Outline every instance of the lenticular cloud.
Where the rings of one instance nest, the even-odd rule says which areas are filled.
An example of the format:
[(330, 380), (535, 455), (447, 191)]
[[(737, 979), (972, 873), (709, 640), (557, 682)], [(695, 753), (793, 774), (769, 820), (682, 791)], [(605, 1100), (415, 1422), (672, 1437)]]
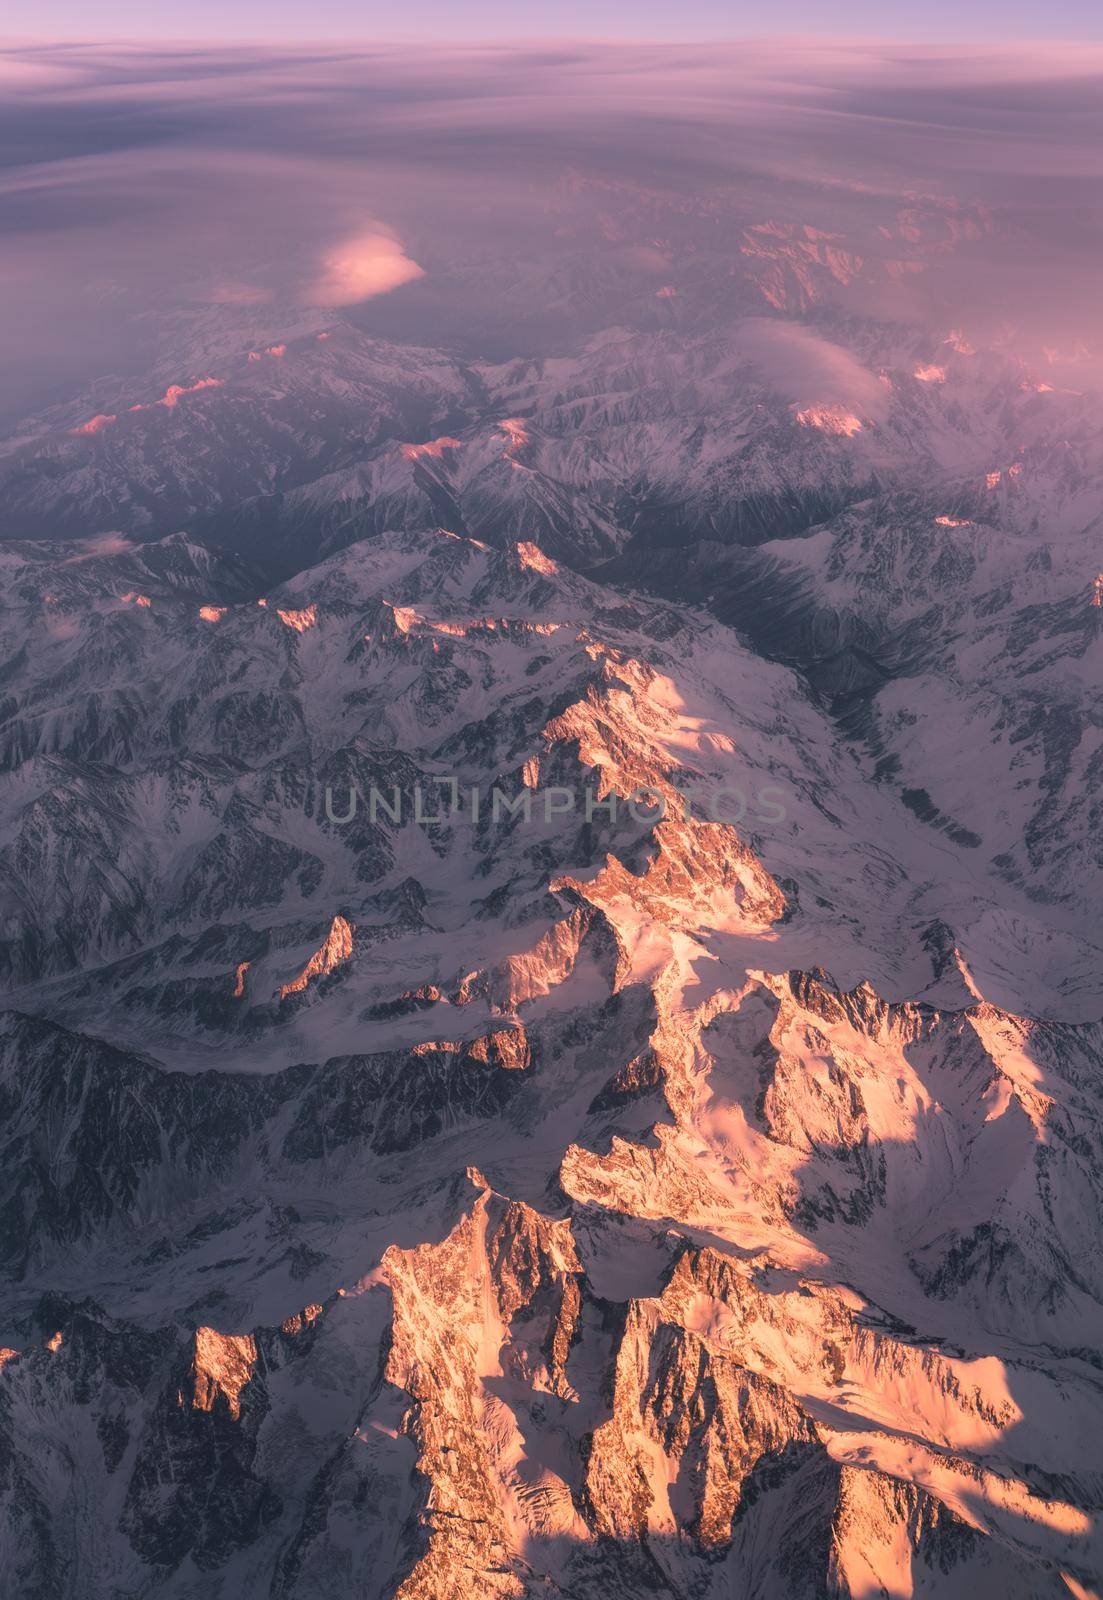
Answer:
[(759, 365), (771, 386), (800, 406), (857, 409), (878, 418), (886, 411), (886, 394), (876, 375), (864, 366), (851, 352), (798, 323), (748, 317), (738, 329), (739, 351)]

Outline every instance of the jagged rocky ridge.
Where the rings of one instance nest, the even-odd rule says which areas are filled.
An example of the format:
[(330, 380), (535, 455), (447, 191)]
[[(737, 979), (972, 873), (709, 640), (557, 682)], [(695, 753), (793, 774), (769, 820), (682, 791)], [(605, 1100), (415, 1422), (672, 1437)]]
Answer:
[[(1023, 936), (1031, 901), (969, 841), (928, 823), (839, 736), (839, 712), (800, 660), (776, 661), (704, 610), (581, 578), (530, 541), (498, 547), (437, 531), (385, 535), (350, 547), (277, 587), (183, 536), (139, 548), (9, 546), (5, 551), (0, 872), (8, 1008), (0, 1028), (5, 1306), (0, 1397), (2, 1560), (18, 1595), (524, 1596), (1069, 1595), (1099, 1582), (1100, 1027), (1091, 1008), (1091, 924), (1070, 898), (1045, 940)], [(421, 824), (360, 808), (342, 823), (350, 786), (405, 794), (455, 774), (463, 787), (531, 795), (536, 814)], [(550, 788), (606, 801), (601, 809), (541, 812)], [(666, 798), (663, 821), (623, 804), (644, 783)], [(744, 797), (740, 821), (711, 820), (709, 797)], [(1089, 600), (1068, 641), (1097, 650)], [(868, 550), (862, 543), (837, 580), (857, 585)], [(1066, 985), (1050, 976), (1068, 950), (1081, 953)]]

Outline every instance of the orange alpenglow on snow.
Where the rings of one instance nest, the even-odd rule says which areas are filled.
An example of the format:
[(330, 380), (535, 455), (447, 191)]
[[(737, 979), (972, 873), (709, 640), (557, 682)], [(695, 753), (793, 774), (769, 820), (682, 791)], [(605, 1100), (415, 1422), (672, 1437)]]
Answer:
[(199, 616), (202, 620), (213, 623), (217, 623), (226, 613), (226, 608), (209, 605), (205, 605), (199, 608)]
[(280, 344), (267, 347), (266, 352), (269, 356), (278, 358), (283, 357), (286, 353), (287, 348), (286, 344)]
[(445, 449), (461, 448), (461, 441), (449, 436), (443, 436), (434, 440), (419, 444), (402, 444), (401, 449), (402, 454), (406, 460), (415, 460), (424, 456), (440, 458)]
[(530, 541), (522, 541), (517, 544), (516, 548), (522, 568), (549, 576), (558, 572), (557, 564), (549, 557), (534, 543)]
[(986, 486), (990, 491), (998, 487), (1002, 478), (1002, 472), (998, 469), (986, 473)]
[[(174, 409), (182, 397), (212, 388), (224, 386), (224, 380), (210, 377), (205, 377), (190, 385), (170, 385), (162, 397), (151, 403), (136, 403), (128, 408), (129, 413), (138, 413), (158, 407)], [(108, 424), (116, 420), (116, 415), (101, 415), (71, 432), (84, 433), (97, 432)]]
[(677, 297), (678, 293), (676, 286), (670, 285), (664, 285), (656, 291), (656, 298), (672, 298)]
[(796, 412), (796, 420), (799, 425), (806, 428), (812, 428), (837, 436), (853, 436), (861, 431), (863, 425), (859, 418), (838, 405), (811, 406)]
[[(180, 398), (206, 389), (223, 386), (223, 380), (207, 377), (199, 380), (195, 383), (190, 385), (171, 385), (166, 391), (165, 395), (153, 404), (171, 409), (176, 406)], [(146, 409), (140, 407), (131, 409)]]
[(1093, 581), (1092, 605), (1097, 608), (1103, 607), (1103, 573), (1099, 573)]
[(1081, 1583), (1066, 1571), (1061, 1570), (1060, 1575), (1067, 1587), (1072, 1600), (1098, 1600), (1098, 1591), (1091, 1590)]
[(236, 968), (233, 998), (241, 998), (245, 991), (245, 975), (250, 966), (250, 962), (246, 960), (239, 963)]
[(128, 591), (119, 597), (125, 603), (133, 603), (140, 607), (147, 608), (151, 607), (151, 600), (148, 596), (133, 591)]
[(937, 525), (956, 528), (963, 527), (972, 526), (972, 523), (967, 519), (959, 519), (944, 515), (934, 518)]
[(251, 1335), (225, 1335), (210, 1327), (198, 1327), (195, 1334), (193, 1409), (206, 1412), (212, 1411), (218, 1397), (223, 1396), (233, 1420), (240, 1418), (242, 1391), (251, 1380), (257, 1363), (256, 1343)]
[(277, 609), (277, 614), (280, 620), (287, 626), (300, 633), (316, 625), (316, 606), (312, 604), (302, 609)]
[(69, 430), (74, 435), (93, 435), (102, 431), (111, 423), (117, 420), (117, 414), (98, 414), (88, 421)]
[(385, 602), (391, 609), (396, 629), (403, 634), (409, 633), (414, 624), (421, 620), (415, 608), (409, 607), (395, 606), (389, 602)]
[(530, 436), (522, 421), (516, 418), (509, 418), (501, 421), (498, 425), (500, 431), (506, 435), (512, 447), (517, 448), (524, 446), (529, 442)]
[(261, 351), (250, 351), (247, 358), (250, 363), (259, 362), (264, 358)]
[(267, 603), (268, 603), (266, 598), (258, 598), (257, 603), (258, 607), (267, 607)]
[(281, 1332), (286, 1335), (293, 1336), (302, 1332), (305, 1328), (309, 1328), (324, 1312), (324, 1307), (317, 1303), (312, 1303), (305, 1306), (302, 1312), (293, 1314), (281, 1323)]
[(932, 364), (920, 364), (915, 368), (914, 377), (921, 382), (945, 383), (946, 379), (946, 372), (943, 367)]
[(351, 958), (353, 927), (343, 916), (336, 915), (333, 919), (329, 933), (324, 943), (310, 959), (298, 977), (281, 987), (279, 992), (281, 1000), (292, 994), (303, 992), (313, 980), (330, 974), (340, 965)]
[(317, 341), (327, 341), (331, 336), (328, 331), (321, 331), (316, 336)]

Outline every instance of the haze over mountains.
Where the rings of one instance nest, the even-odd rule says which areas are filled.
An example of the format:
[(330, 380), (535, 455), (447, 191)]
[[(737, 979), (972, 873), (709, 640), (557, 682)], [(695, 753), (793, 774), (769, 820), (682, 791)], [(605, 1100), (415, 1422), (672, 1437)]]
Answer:
[[(24, 51), (9, 68), (24, 156), (0, 185), (30, 301), (0, 444), (0, 1128), (0, 1557), (12, 1595), (63, 1597), (624, 1597), (1092, 1596), (1101, 1584), (1103, 941), (1100, 937), (1103, 422), (1086, 273), (1097, 222), (1090, 64), (755, 48), (725, 60), (637, 51), (266, 56)], [(43, 252), (81, 186), (90, 195), (80, 283)], [(428, 824), (413, 803), (456, 787), (465, 804)], [(1007, 150), (1031, 152), (1031, 183), (1009, 199)]]

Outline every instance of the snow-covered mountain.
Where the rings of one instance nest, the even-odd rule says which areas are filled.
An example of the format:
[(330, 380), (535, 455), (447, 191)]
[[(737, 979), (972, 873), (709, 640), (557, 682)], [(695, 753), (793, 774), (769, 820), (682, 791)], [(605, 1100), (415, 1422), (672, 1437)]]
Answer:
[[(355, 544), (264, 594), (242, 564), (178, 535), (151, 545), (9, 545), (5, 556), (3, 846), (6, 1328), (3, 1405), (7, 1566), (24, 1594), (225, 1594), (824, 1593), (1051, 1593), (1092, 1579), (1100, 1324), (1098, 958), (1076, 894), (1039, 909), (988, 850), (928, 817), (871, 764), (883, 697), (923, 662), (881, 685), (849, 738), (796, 642), (786, 666), (703, 609), (582, 578), (530, 542), (497, 548), (446, 531), (399, 532)], [(861, 605), (871, 511), (864, 503), (790, 549), (815, 559), (780, 576), (776, 546), (754, 546), (776, 596), (812, 593), (838, 565), (837, 614)], [(882, 514), (884, 571), (916, 560), (918, 517)], [(1099, 643), (1091, 607), (1064, 634), (1066, 671)], [(884, 577), (864, 614), (879, 639), (898, 594)], [(921, 560), (939, 572), (950, 535), (926, 520)], [(494, 787), (533, 811), (488, 811)], [(793, 607), (795, 642), (823, 626)], [(1087, 850), (1067, 796), (1069, 844)]]
[(1091, 1596), (1101, 1584), (1103, 948), (1099, 933), (1103, 421), (1097, 396), (1066, 393), (1005, 353), (858, 313), (855, 299), (992, 226), (982, 210), (918, 201), (861, 239), (748, 211), (735, 266), (706, 244), (712, 212), (690, 204), (662, 272), (593, 266), (588, 229), (635, 244), (673, 204), (577, 181), (570, 203), (579, 256), (540, 279), (504, 278), (502, 305), (570, 306), (584, 333), (561, 350), (500, 360), (379, 338), (343, 315), (226, 309), (182, 320), (172, 347), (142, 379), (110, 379), (22, 426), (0, 454), (6, 540), (0, 547), (0, 1269), (0, 1561), (12, 1596), (440, 1600), (559, 1595), (577, 1600)]

